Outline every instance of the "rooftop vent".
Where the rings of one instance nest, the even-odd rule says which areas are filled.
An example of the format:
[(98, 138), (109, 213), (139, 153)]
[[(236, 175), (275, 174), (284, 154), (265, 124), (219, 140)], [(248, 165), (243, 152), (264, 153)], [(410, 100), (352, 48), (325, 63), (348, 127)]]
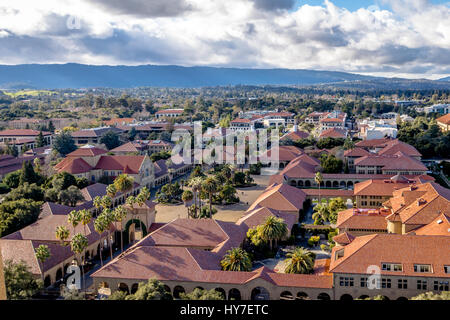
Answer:
[(443, 222), (440, 218), (437, 222), (437, 224), (441, 224)]
[(420, 206), (428, 202), (424, 199), (420, 198), (417, 202), (417, 205)]

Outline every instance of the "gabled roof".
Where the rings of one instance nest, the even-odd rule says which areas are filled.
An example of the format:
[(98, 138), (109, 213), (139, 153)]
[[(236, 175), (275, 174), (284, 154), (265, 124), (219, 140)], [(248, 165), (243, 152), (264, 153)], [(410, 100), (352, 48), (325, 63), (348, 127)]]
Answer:
[(320, 134), (319, 138), (346, 138), (347, 134), (347, 132), (345, 129), (335, 128), (331, 128), (324, 131)]
[(443, 116), (436, 119), (438, 123), (439, 122), (447, 125), (450, 125), (450, 113), (448, 114), (447, 114)]
[(164, 110), (160, 110), (155, 113), (156, 114), (182, 114), (184, 111), (184, 109), (162, 109)]
[(98, 162), (95, 167), (95, 169), (110, 170), (123, 170), (127, 167), (130, 174), (138, 174), (141, 167), (146, 157), (147, 156), (135, 155), (116, 155), (112, 156), (101, 156)]
[(406, 155), (401, 152), (391, 155), (371, 155), (365, 156), (358, 158), (354, 161), (355, 166), (377, 166), (382, 167), (383, 170), (413, 170), (422, 171), (426, 172), (428, 169), (423, 163), (418, 160)]
[(294, 211), (298, 212), (299, 210), (303, 208), (303, 203), (306, 199), (305, 193), (299, 189), (285, 184), (275, 184), (269, 186), (256, 200), (249, 208), (247, 211), (248, 212), (261, 207), (265, 207), (279, 211)]
[[(40, 132), (41, 131), (29, 129), (6, 129), (8, 130), (4, 130), (0, 131), (0, 136), (38, 136)], [(51, 133), (46, 131), (41, 132), (44, 136), (49, 135), (51, 135)]]
[(290, 132), (281, 137), (280, 140), (288, 140), (295, 141), (308, 138), (310, 134), (306, 132), (302, 131), (292, 131), (294, 132)]
[(395, 140), (389, 140), (384, 148), (379, 151), (378, 152), (379, 155), (394, 155), (400, 152), (408, 156), (413, 157), (421, 157), (421, 153), (417, 151), (417, 149), (416, 148), (397, 139), (393, 139)]
[(348, 209), (338, 213), (336, 227), (342, 229), (357, 229), (380, 230), (387, 230), (387, 225), (386, 216), (390, 213), (386, 211), (370, 209)]
[(264, 223), (269, 216), (272, 216), (283, 219), (287, 225), (288, 229), (291, 230), (293, 225), (298, 221), (294, 215), (287, 213), (264, 207), (262, 207), (249, 212), (242, 217), (235, 223), (238, 225), (244, 225), (248, 229), (253, 228)]
[(343, 232), (333, 237), (333, 241), (334, 241), (338, 244), (344, 246), (352, 242), (355, 238), (355, 237), (350, 234), (346, 232)]
[(280, 147), (270, 149), (266, 152), (265, 156), (269, 159), (272, 157), (272, 153), (276, 158), (277, 151), (278, 153), (278, 159), (279, 161), (288, 162), (293, 160), (304, 153), (303, 150), (295, 146), (278, 146)]
[(372, 154), (364, 149), (356, 147), (356, 148), (348, 150), (345, 151), (344, 154), (345, 157), (359, 157), (368, 156)]
[(394, 191), (392, 198), (387, 202), (384, 205), (390, 208), (392, 213), (388, 218), (390, 221), (395, 220), (400, 221), (405, 224), (420, 225), (425, 225), (431, 222), (442, 213), (446, 214), (450, 214), (450, 190), (443, 187), (434, 182), (430, 182), (409, 187)]
[(67, 155), (67, 157), (94, 157), (102, 154), (106, 154), (107, 152), (106, 150), (92, 146), (88, 145), (79, 148), (72, 152)]
[[(449, 264), (448, 248), (450, 248), (450, 237), (446, 236), (422, 236), (390, 234), (375, 234), (357, 237), (349, 244), (344, 247), (337, 247), (333, 248), (331, 256), (330, 272), (335, 273), (360, 274), (368, 274), (367, 268), (372, 265), (381, 267), (381, 263), (395, 263), (402, 264), (403, 271), (391, 271), (381, 270), (381, 275), (410, 276), (435, 277), (450, 278), (450, 274), (444, 272), (444, 266)], [(430, 264), (432, 267), (432, 272), (428, 273), (420, 273), (414, 272), (414, 264)], [(338, 258), (336, 254), (337, 251), (343, 252), (343, 257)]]
[(428, 224), (412, 232), (415, 234), (418, 235), (433, 235), (446, 236), (450, 236), (450, 218), (447, 214), (442, 213), (431, 222)]
[(369, 196), (383, 196), (387, 197), (387, 196), (391, 197), (394, 191), (399, 189), (404, 188), (413, 183), (413, 181), (405, 178), (407, 180), (401, 181), (395, 181), (391, 179), (385, 180), (376, 180), (372, 179), (366, 180), (362, 182), (356, 183), (354, 186), (354, 196), (360, 196), (364, 195)]
[(81, 158), (80, 158), (69, 157), (65, 158), (60, 162), (56, 165), (53, 167), (59, 172), (67, 172), (71, 174), (77, 174), (90, 172), (93, 168), (93, 167), (84, 160)]

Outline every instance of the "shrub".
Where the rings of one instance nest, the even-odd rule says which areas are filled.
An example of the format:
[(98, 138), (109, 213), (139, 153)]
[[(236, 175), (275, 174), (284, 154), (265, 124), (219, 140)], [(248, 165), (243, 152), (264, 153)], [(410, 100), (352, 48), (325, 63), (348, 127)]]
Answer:
[(316, 245), (319, 241), (320, 240), (320, 236), (311, 236), (308, 240), (308, 245), (312, 247)]

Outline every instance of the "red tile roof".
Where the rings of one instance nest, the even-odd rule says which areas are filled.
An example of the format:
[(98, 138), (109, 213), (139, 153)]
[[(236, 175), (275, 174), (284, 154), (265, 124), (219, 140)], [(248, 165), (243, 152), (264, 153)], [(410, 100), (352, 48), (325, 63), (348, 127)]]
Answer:
[(280, 141), (287, 140), (295, 141), (308, 138), (310, 134), (306, 132), (302, 131), (295, 131), (285, 134), (282, 138), (281, 136)]
[(303, 203), (306, 199), (305, 193), (299, 189), (285, 184), (280, 184), (276, 185), (270, 185), (256, 200), (249, 208), (247, 211), (249, 212), (257, 208), (265, 207), (279, 211), (297, 212), (303, 208)]
[(230, 122), (233, 123), (249, 123), (252, 121), (248, 119), (243, 119), (237, 118), (239, 119), (235, 119)]
[(319, 138), (346, 138), (346, 130), (337, 128), (331, 128), (324, 131), (320, 134)]
[(377, 166), (382, 167), (383, 170), (396, 170), (421, 171), (425, 172), (428, 171), (427, 167), (420, 161), (415, 159), (400, 152), (397, 153), (392, 155), (374, 155), (366, 156), (356, 159), (354, 163), (356, 167), (357, 166)]
[(439, 122), (447, 125), (450, 125), (450, 114), (446, 114), (448, 115), (445, 115), (436, 119), (438, 123)]
[(106, 154), (107, 152), (107, 150), (91, 146), (84, 146), (68, 154), (67, 157), (94, 157), (102, 154)]
[(347, 150), (344, 152), (344, 156), (347, 157), (359, 157), (368, 156), (372, 154), (364, 149), (360, 148), (355, 148), (353, 149)]
[(163, 109), (165, 110), (160, 110), (155, 113), (156, 114), (181, 114), (185, 111), (182, 109)]
[(127, 167), (130, 174), (138, 174), (141, 167), (146, 157), (147, 156), (135, 155), (117, 155), (113, 156), (101, 156), (101, 157), (95, 167), (95, 169), (110, 170), (123, 170)]
[(352, 242), (355, 238), (355, 237), (350, 234), (346, 232), (343, 232), (333, 237), (333, 242), (334, 240), (337, 244), (345, 246), (346, 245)]
[[(0, 131), (0, 136), (38, 136), (40, 132), (41, 131), (29, 129), (8, 129), (6, 130)], [(49, 132), (43, 131), (42, 133), (44, 136), (51, 135), (51, 133)]]
[(406, 187), (410, 184), (414, 184), (414, 181), (405, 178), (406, 180), (402, 182), (396, 182), (391, 179), (385, 180), (377, 180), (371, 179), (358, 183), (354, 185), (354, 195), (359, 196), (365, 195), (366, 196), (386, 196), (392, 197), (394, 191)]
[[(381, 263), (397, 263), (402, 264), (403, 271), (391, 271), (381, 270), (381, 275), (410, 276), (435, 277), (450, 278), (450, 274), (444, 272), (444, 265), (450, 264), (450, 257), (448, 249), (450, 246), (450, 237), (446, 236), (422, 236), (390, 234), (374, 234), (355, 238), (351, 243), (344, 247), (337, 247), (333, 248), (332, 252), (330, 272), (334, 273), (355, 274), (368, 274), (368, 267), (373, 265), (381, 267)], [(428, 273), (420, 273), (414, 272), (414, 264), (428, 264), (432, 265), (432, 272)], [(343, 257), (337, 259), (336, 252), (343, 249)]]
[(431, 222), (428, 224), (418, 229), (413, 231), (414, 234), (419, 235), (433, 235), (446, 236), (450, 236), (450, 218), (447, 214), (442, 213)]
[(65, 158), (60, 162), (56, 165), (53, 167), (59, 172), (66, 172), (72, 174), (77, 174), (90, 172), (93, 168), (93, 167), (84, 160), (81, 158), (66, 157), (68, 158)]
[(381, 230), (387, 230), (387, 223), (386, 218), (389, 213), (388, 211), (369, 209), (348, 209), (338, 213), (338, 217), (336, 227), (342, 229), (358, 229)]

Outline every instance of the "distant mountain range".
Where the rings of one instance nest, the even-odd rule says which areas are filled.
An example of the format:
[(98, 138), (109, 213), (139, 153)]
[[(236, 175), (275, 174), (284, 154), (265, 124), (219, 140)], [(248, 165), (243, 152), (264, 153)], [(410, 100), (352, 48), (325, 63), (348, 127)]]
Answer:
[[(0, 88), (7, 89), (49, 89), (106, 87), (115, 88), (154, 87), (203, 87), (237, 85), (290, 85), (301, 86), (354, 83), (372, 83), (390, 79), (342, 72), (283, 69), (252, 69), (201, 67), (161, 66), (152, 65), (130, 66), (98, 66), (78, 64), (25, 64), (23, 65), (0, 65)], [(439, 81), (430, 81), (434, 83)]]
[(439, 81), (450, 81), (450, 76), (445, 78), (439, 79)]

